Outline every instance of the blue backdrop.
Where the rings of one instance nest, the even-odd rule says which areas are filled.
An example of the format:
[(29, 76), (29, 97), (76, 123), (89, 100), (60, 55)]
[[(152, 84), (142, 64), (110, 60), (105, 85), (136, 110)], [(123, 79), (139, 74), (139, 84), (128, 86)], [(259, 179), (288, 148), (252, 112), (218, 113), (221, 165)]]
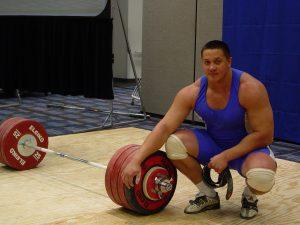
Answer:
[(275, 125), (275, 137), (293, 142), (300, 143), (300, 12), (300, 0), (224, 0), (223, 19), (223, 40), (228, 43), (232, 51), (233, 63), (233, 67), (243, 70), (248, 72), (263, 82), (267, 88), (274, 113)]

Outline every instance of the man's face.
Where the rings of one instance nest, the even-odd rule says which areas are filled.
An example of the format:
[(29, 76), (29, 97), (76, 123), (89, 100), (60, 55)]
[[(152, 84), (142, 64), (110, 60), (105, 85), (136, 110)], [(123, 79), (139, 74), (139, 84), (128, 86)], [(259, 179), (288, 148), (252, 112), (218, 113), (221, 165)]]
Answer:
[(207, 49), (203, 51), (202, 58), (202, 68), (207, 77), (210, 81), (219, 81), (223, 79), (228, 73), (230, 68), (231, 68), (231, 58), (226, 57), (221, 49)]

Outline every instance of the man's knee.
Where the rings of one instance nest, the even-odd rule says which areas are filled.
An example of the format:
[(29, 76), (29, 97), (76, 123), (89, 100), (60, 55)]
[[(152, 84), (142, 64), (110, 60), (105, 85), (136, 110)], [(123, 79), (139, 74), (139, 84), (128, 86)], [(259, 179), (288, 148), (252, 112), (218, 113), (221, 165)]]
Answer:
[(170, 135), (170, 136), (166, 142), (165, 146), (167, 155), (169, 159), (174, 160), (181, 160), (187, 158), (188, 156), (187, 150), (185, 146), (178, 136), (177, 136), (174, 134)]
[(272, 188), (275, 182), (275, 172), (272, 170), (264, 168), (251, 168), (246, 174), (246, 181), (249, 187), (261, 193), (265, 193), (269, 192)]

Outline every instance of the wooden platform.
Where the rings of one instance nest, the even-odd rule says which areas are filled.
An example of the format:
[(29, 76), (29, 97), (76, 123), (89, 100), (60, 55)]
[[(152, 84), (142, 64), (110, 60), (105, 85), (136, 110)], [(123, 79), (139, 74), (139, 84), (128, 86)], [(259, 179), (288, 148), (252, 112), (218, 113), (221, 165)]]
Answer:
[[(271, 192), (259, 198), (259, 213), (257, 217), (249, 221), (243, 220), (239, 217), (241, 195), (245, 181), (237, 173), (233, 171), (234, 183), (234, 193), (230, 200), (225, 201), (225, 189), (218, 190), (221, 197), (221, 209), (193, 215), (184, 215), (183, 210), (189, 199), (193, 198), (196, 192), (196, 188), (183, 175), (179, 174), (177, 187), (174, 197), (166, 208), (160, 213), (145, 217), (128, 212), (111, 201), (105, 191), (104, 177), (105, 171), (82, 164), (53, 156), (47, 156), (38, 168), (27, 171), (18, 172), (10, 169), (0, 163), (0, 224), (93, 224), (119, 224), (151, 224), (155, 225), (168, 224), (214, 224), (270, 224), (274, 225), (291, 224), (300, 224), (300, 164), (283, 160), (278, 160), (279, 167), (275, 186)], [(50, 139), (49, 148), (68, 153), (100, 163), (107, 164), (113, 154), (118, 148), (131, 143), (141, 144), (149, 131), (133, 128), (123, 128), (110, 130), (54, 137)]]

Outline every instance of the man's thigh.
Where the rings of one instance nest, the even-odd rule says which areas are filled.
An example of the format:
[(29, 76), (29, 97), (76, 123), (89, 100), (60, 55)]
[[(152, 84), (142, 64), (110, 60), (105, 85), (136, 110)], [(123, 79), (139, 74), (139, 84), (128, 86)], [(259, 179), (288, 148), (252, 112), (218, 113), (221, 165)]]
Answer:
[[(230, 168), (237, 170), (243, 177), (244, 175), (243, 171), (242, 171), (244, 166), (248, 159), (255, 155), (260, 155), (267, 156), (265, 157), (259, 157), (256, 159), (255, 160), (255, 164), (257, 164), (256, 168), (257, 167), (263, 167), (265, 166), (260, 166), (260, 162), (258, 161), (262, 161), (267, 157), (267, 159), (268, 161), (272, 161), (276, 162), (275, 159), (274, 155), (271, 149), (267, 146), (267, 147), (256, 149), (249, 153), (241, 157), (231, 161), (229, 164)], [(261, 162), (261, 165), (265, 164), (263, 163), (265, 162)], [(259, 160), (259, 158), (260, 158), (263, 160)], [(257, 154), (258, 153), (260, 154)], [(248, 163), (249, 165), (249, 162)]]
[(198, 145), (198, 151), (197, 160), (200, 164), (205, 165), (209, 163), (211, 158), (216, 155), (220, 153), (222, 150), (209, 135), (206, 130), (202, 129), (195, 129), (191, 130), (193, 131), (197, 139)]

